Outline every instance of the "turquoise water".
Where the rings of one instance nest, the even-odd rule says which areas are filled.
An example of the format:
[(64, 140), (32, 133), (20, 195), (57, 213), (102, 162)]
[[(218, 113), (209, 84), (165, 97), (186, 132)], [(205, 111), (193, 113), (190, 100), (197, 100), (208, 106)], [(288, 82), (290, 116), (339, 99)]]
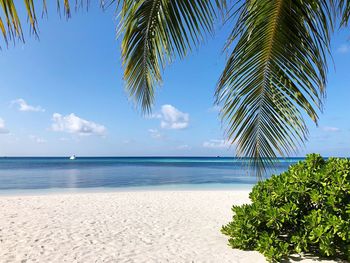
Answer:
[[(53, 158), (0, 158), (0, 192), (25, 190), (32, 191), (41, 190), (47, 192), (59, 190), (65, 192), (90, 190), (91, 191), (123, 189), (236, 189), (249, 189), (258, 181), (249, 168), (246, 160), (223, 157), (110, 157), (86, 157), (73, 160), (51, 157)], [(285, 170), (292, 164), (303, 158), (289, 158), (280, 160), (275, 166), (274, 173), (279, 173)]]

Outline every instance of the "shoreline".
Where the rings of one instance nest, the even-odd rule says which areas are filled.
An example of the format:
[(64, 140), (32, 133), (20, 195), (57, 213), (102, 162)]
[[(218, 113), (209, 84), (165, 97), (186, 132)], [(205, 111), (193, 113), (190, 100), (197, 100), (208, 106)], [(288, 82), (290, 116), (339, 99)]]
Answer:
[(251, 191), (254, 185), (250, 184), (227, 184), (210, 183), (206, 184), (173, 184), (157, 185), (139, 186), (117, 187), (96, 187), (74, 188), (58, 188), (36, 189), (4, 189), (0, 190), (0, 198), (4, 196), (42, 196), (53, 195), (76, 194), (83, 194), (106, 193), (135, 192), (146, 192), (179, 191), (245, 191)]

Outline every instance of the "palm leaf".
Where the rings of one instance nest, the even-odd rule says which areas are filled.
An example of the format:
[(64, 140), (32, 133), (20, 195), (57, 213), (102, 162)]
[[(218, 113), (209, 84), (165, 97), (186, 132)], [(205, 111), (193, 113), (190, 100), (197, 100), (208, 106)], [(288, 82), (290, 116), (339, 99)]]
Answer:
[(350, 1), (348, 0), (339, 0), (338, 6), (340, 13), (341, 21), (341, 25), (348, 25), (348, 23), (350, 16)]
[[(216, 16), (215, 10), (211, 1), (207, 0), (195, 1), (197, 0), (143, 0), (137, 1), (125, 0), (122, 5), (120, 34), (123, 34), (122, 49), (123, 64), (125, 68), (124, 75), (126, 82), (128, 92), (142, 108), (146, 112), (150, 111), (154, 100), (155, 87), (161, 83), (162, 79), (161, 75), (162, 69), (176, 57), (182, 58), (190, 51), (193, 46), (197, 46), (204, 38), (207, 32), (213, 32), (213, 22)], [(225, 1), (217, 1), (216, 2), (220, 8), (225, 6)]]
[[(0, 10), (2, 11), (0, 15), (0, 29), (6, 43), (8, 44), (9, 40), (15, 41), (17, 39), (24, 42), (24, 37), (22, 27), (21, 19), (18, 14), (16, 5), (18, 5), (18, 1), (10, 0), (0, 0)], [(29, 21), (31, 30), (34, 35), (38, 36), (38, 35), (37, 8), (36, 4), (40, 1), (28, 0), (23, 0), (23, 4), (24, 3), (28, 21)], [(73, 2), (74, 6), (76, 10), (85, 6), (89, 5), (90, 0), (77, 0), (71, 1), (67, 0), (57, 0), (57, 9), (60, 14), (62, 10), (66, 18), (69, 18), (71, 15), (72, 6), (71, 2)], [(43, 14), (47, 12), (47, 5), (46, 0), (42, 0), (40, 7)], [(103, 7), (108, 4), (109, 5), (117, 0), (113, 0), (105, 1), (101, 0), (101, 6)]]
[(250, 157), (259, 176), (265, 171), (267, 163), (271, 163), (279, 155), (283, 156), (292, 154), (306, 140), (308, 132), (303, 116), (305, 112), (317, 125), (318, 111), (322, 109), (322, 101), (324, 96), (327, 70), (326, 57), (329, 46), (330, 32), (332, 28), (333, 8), (329, 1), (275, 0), (248, 0), (241, 2), (241, 6), (235, 10), (233, 17), (236, 23), (226, 46), (227, 51), (236, 42), (218, 83), (216, 94), (217, 103), (222, 104), (222, 117), (227, 128), (226, 132), (229, 139), (236, 144), (238, 156)]

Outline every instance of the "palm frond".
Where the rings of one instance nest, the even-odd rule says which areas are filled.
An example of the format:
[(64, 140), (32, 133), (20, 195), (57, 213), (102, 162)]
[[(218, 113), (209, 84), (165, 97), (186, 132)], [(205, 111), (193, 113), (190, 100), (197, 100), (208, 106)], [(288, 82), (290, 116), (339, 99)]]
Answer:
[[(2, 33), (6, 42), (10, 39), (15, 37), (15, 36), (23, 40), (23, 36), (21, 24), (20, 20), (18, 16), (17, 10), (13, 1), (9, 0), (1, 0), (0, 3), (3, 12), (3, 16), (0, 17), (2, 26), (1, 29), (2, 29)], [(31, 8), (30, 8), (26, 11), (28, 12), (28, 16), (31, 16)], [(30, 4), (27, 0), (26, 5)], [(4, 15), (4, 19), (3, 21), (3, 17)]]
[(341, 24), (342, 26), (347, 25), (348, 25), (349, 20), (350, 16), (350, 1), (348, 0), (339, 0), (338, 4), (339, 12), (340, 12)]
[[(24, 43), (24, 37), (22, 27), (22, 20), (17, 10), (19, 5), (18, 1), (10, 0), (0, 0), (0, 29), (6, 43), (8, 44), (9, 41), (15, 41), (18, 39)], [(23, 2), (32, 33), (38, 37), (38, 22), (37, 18), (38, 8), (40, 8), (42, 13), (47, 13), (47, 0), (42, 0), (41, 2), (32, 0), (23, 0)], [(66, 0), (57, 0), (57, 9), (59, 13), (63, 12), (66, 18), (70, 18), (71, 14), (72, 6), (71, 2), (73, 2), (75, 9), (78, 9), (89, 5), (90, 0), (76, 0), (72, 1)], [(101, 5), (117, 1), (118, 0), (111, 0), (105, 1), (101, 0)]]
[[(120, 34), (123, 34), (122, 47), (122, 53), (127, 92), (141, 107), (146, 112), (150, 111), (154, 100), (155, 87), (161, 83), (162, 79), (161, 73), (162, 69), (176, 57), (182, 58), (190, 51), (192, 47), (198, 45), (204, 38), (207, 32), (213, 32), (213, 22), (216, 16), (215, 10), (211, 0), (203, 0), (199, 1), (195, 0), (143, 0), (137, 1), (125, 0), (122, 5)], [(225, 1), (221, 1), (217, 0), (216, 3), (224, 7)]]
[(236, 144), (238, 156), (250, 157), (257, 172), (261, 176), (266, 168), (266, 164), (271, 162), (279, 155), (283, 156), (292, 154), (306, 140), (308, 133), (303, 116), (304, 111), (317, 125), (318, 111), (322, 109), (322, 101), (324, 96), (327, 70), (326, 58), (329, 48), (330, 33), (332, 29), (332, 19), (334, 15), (334, 7), (327, 1), (279, 0), (248, 0), (241, 2), (240, 7), (235, 10), (234, 16), (236, 23), (228, 41), (227, 50), (236, 42), (217, 85), (216, 97), (217, 103), (222, 104), (221, 115), (226, 126), (226, 132), (229, 139)]

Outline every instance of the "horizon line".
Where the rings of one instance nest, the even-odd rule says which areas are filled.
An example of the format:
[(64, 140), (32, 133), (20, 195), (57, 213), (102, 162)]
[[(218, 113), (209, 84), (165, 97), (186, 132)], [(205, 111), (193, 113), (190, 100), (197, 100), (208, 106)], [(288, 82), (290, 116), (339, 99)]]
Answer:
[[(216, 156), (212, 155), (187, 155), (183, 156), (179, 155), (134, 155), (130, 156), (126, 155), (115, 156), (111, 155), (96, 155), (98, 156), (90, 155), (74, 155), (78, 158), (226, 158), (247, 159), (252, 159), (249, 157), (225, 156), (217, 155)], [(26, 156), (16, 155), (2, 155), (0, 158), (68, 158), (71, 156), (69, 155), (57, 155), (47, 156), (37, 155), (29, 156), (31, 155)], [(300, 158), (304, 158), (307, 156), (290, 156), (288, 157), (275, 157), (278, 159), (285, 159)], [(339, 158), (350, 158), (350, 157), (342, 156), (321, 156), (324, 158), (328, 158), (332, 157)]]

